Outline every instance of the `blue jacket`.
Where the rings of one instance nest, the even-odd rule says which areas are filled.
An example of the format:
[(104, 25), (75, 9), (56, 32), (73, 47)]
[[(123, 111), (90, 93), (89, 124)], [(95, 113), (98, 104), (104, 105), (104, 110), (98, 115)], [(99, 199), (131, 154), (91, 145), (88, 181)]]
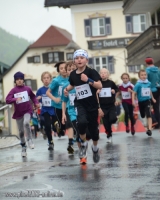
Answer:
[(158, 67), (154, 66), (150, 66), (152, 67), (148, 67), (146, 68), (147, 78), (150, 83), (151, 81), (151, 90), (152, 92), (156, 92), (157, 91), (157, 87), (160, 87), (160, 79), (159, 75), (160, 71), (159, 71)]

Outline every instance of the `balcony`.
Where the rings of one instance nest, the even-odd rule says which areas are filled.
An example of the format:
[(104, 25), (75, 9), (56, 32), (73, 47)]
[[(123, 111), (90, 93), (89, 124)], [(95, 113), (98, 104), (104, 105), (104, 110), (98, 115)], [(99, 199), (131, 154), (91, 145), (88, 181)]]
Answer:
[(72, 5), (77, 5), (86, 4), (101, 3), (112, 2), (121, 1), (123, 0), (45, 0), (44, 5), (46, 7), (57, 6), (66, 8), (71, 6)]
[(160, 7), (160, 0), (123, 0), (123, 10), (124, 14), (140, 14), (150, 12), (152, 13)]
[(136, 65), (143, 64), (144, 62), (145, 57), (149, 56), (153, 57), (154, 61), (159, 64), (160, 60), (160, 25), (156, 25), (150, 27), (138, 37), (130, 44), (125, 48), (127, 48), (128, 56), (128, 65)]

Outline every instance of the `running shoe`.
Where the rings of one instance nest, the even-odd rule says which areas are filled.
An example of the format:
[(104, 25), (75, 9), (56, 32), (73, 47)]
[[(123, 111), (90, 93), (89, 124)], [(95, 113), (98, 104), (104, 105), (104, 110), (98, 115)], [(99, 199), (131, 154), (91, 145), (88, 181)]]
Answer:
[(31, 138), (28, 142), (28, 147), (29, 145), (30, 149), (34, 149), (34, 144)]
[(99, 151), (99, 147), (97, 151), (94, 151), (92, 146), (93, 156), (93, 161), (96, 163), (98, 163), (100, 159)]
[(73, 154), (74, 153), (74, 149), (72, 145), (69, 145), (67, 149), (68, 153), (69, 154)]
[(57, 120), (54, 124), (55, 128), (56, 128), (56, 132), (57, 132), (59, 139), (61, 137), (60, 128), (58, 121)]
[(84, 146), (81, 142), (81, 147), (79, 149), (79, 158), (86, 158), (87, 157), (87, 153), (88, 143), (85, 145)]
[(80, 164), (86, 164), (87, 162), (87, 158), (80, 158)]
[(152, 131), (151, 130), (147, 130), (146, 134), (149, 136), (151, 136), (152, 135)]
[(26, 157), (27, 156), (27, 152), (25, 151), (27, 151), (27, 147), (25, 146), (22, 147), (22, 152), (21, 153), (22, 157)]
[(129, 126), (126, 126), (126, 133), (129, 133), (130, 131)]
[(49, 144), (48, 150), (52, 150), (50, 151), (54, 150), (54, 144)]
[(134, 126), (131, 126), (131, 134), (134, 135), (135, 134), (135, 130)]
[(107, 143), (112, 143), (112, 137), (110, 136), (111, 137), (107, 137)]

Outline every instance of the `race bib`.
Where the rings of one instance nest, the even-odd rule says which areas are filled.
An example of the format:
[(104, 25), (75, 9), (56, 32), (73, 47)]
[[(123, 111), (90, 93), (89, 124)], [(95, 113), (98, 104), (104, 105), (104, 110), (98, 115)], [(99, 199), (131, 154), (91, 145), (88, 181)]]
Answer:
[(58, 95), (61, 96), (62, 96), (62, 90), (63, 86), (59, 86), (58, 91)]
[(141, 95), (144, 97), (149, 97), (150, 95), (150, 88), (141, 88)]
[(74, 101), (76, 94), (75, 93), (71, 93), (70, 95), (69, 93), (69, 99), (71, 107), (72, 106), (74, 106)]
[(29, 92), (26, 91), (22, 92), (14, 94), (14, 98), (21, 98), (21, 101), (15, 103), (19, 104), (22, 103), (29, 101), (29, 98), (28, 93)]
[(131, 94), (132, 93), (123, 91), (121, 92), (122, 96), (122, 99), (131, 99)]
[(51, 107), (51, 99), (48, 97), (42, 97), (42, 105), (47, 107)]
[(102, 88), (99, 94), (99, 97), (111, 97), (112, 96), (111, 93), (111, 88)]
[(82, 84), (84, 85), (77, 86), (75, 87), (76, 91), (76, 95), (77, 99), (78, 100), (89, 97), (90, 96), (92, 96), (92, 94), (91, 90), (89, 86), (89, 84)]

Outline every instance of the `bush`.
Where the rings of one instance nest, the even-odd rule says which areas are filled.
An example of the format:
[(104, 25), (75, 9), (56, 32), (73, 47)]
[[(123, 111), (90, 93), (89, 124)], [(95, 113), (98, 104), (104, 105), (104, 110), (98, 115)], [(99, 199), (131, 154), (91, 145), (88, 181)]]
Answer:
[(3, 121), (4, 120), (4, 116), (2, 116), (1, 118), (0, 116), (0, 121)]

